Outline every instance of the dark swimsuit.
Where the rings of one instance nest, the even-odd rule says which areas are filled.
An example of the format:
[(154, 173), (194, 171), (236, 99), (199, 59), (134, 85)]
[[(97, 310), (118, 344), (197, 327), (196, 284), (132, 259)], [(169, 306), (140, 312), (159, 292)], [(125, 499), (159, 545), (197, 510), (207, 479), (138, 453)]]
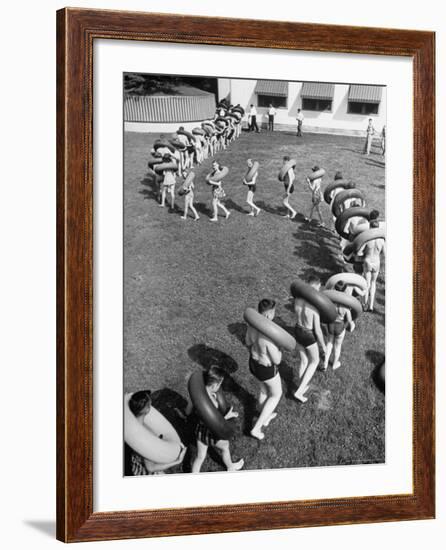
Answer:
[(307, 348), (311, 346), (316, 343), (316, 339), (312, 329), (309, 329), (296, 324), (294, 329), (295, 335), (297, 341), (302, 347)]
[(252, 375), (262, 382), (267, 381), (273, 378), (277, 375), (278, 371), (277, 365), (265, 366), (261, 364), (250, 355), (249, 362), (249, 368)]
[(333, 323), (328, 324), (328, 330), (329, 334), (336, 336), (338, 336), (342, 334), (342, 333), (345, 329), (345, 322), (343, 321), (336, 321)]
[(290, 185), (286, 182), (284, 182), (285, 193), (286, 192), (290, 194), (294, 192), (294, 183)]
[(253, 185), (248, 184), (248, 190), (253, 192), (254, 194), (256, 190), (256, 184), (251, 184)]

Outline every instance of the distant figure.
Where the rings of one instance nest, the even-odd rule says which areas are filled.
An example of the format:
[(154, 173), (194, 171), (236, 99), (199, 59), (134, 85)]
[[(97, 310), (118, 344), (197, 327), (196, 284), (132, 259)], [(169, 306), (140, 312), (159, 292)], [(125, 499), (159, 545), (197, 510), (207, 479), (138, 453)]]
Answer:
[(372, 118), (369, 118), (368, 125), (366, 131), (366, 139), (364, 147), (363, 154), (369, 156), (371, 149), (374, 133), (375, 135), (375, 127), (374, 129)]
[(274, 118), (276, 114), (276, 110), (273, 106), (272, 104), (269, 105), (268, 116), (268, 130), (270, 131), (274, 131)]
[(259, 133), (259, 129), (257, 123), (257, 112), (256, 108), (252, 103), (250, 106), (250, 110), (249, 114), (250, 120), (249, 131), (254, 131), (254, 130), (258, 133)]
[(302, 113), (301, 109), (298, 109), (297, 112), (296, 121), (297, 119), (297, 135), (298, 137), (302, 137), (302, 128), (304, 117), (303, 113)]
[[(251, 209), (248, 215), (252, 216), (256, 216), (260, 213), (261, 209), (253, 202), (254, 196), (255, 191), (256, 193), (256, 182), (258, 174), (258, 170), (254, 175), (250, 181), (247, 181), (245, 176), (242, 183), (248, 187), (247, 197), (246, 201), (248, 205), (249, 205)], [(248, 171), (253, 167), (254, 163), (252, 159), (247, 159)]]
[(230, 216), (230, 211), (226, 208), (222, 202), (226, 195), (222, 187), (223, 180), (217, 182), (211, 179), (222, 171), (222, 167), (218, 162), (214, 161), (212, 164), (212, 171), (207, 175), (206, 180), (213, 190), (212, 195), (212, 203), (213, 215), (210, 219), (210, 221), (214, 222), (218, 221), (218, 208), (221, 208), (225, 214), (226, 219)]
[[(320, 220), (318, 225), (321, 227), (325, 227), (320, 209), (320, 204), (322, 201), (322, 196), (321, 187), (322, 177), (314, 179), (312, 182), (309, 178), (306, 178), (310, 189), (312, 193), (312, 206), (308, 217), (304, 217), (306, 222), (311, 222), (312, 220), (314, 211), (316, 210), (318, 214)], [(319, 166), (314, 166), (312, 169), (313, 172), (316, 172), (320, 170)]]
[(381, 148), (382, 156), (384, 156), (386, 151), (386, 125), (384, 125), (382, 129), (381, 136)]

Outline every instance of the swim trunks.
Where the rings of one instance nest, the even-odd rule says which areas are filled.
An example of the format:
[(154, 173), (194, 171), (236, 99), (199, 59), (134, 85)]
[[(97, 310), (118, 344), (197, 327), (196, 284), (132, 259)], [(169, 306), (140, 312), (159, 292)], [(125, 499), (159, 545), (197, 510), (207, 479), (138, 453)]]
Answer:
[(345, 329), (345, 325), (344, 321), (336, 321), (333, 323), (328, 324), (328, 331), (330, 335), (338, 336), (342, 334), (342, 333)]
[(294, 183), (291, 184), (291, 185), (286, 182), (284, 184), (285, 192), (289, 194), (292, 194), (294, 191)]
[(367, 272), (372, 272), (376, 273), (379, 272), (380, 265), (380, 261), (371, 261), (371, 260), (367, 258), (365, 259), (364, 260), (364, 271)]
[(249, 362), (249, 368), (251, 373), (255, 377), (262, 382), (267, 381), (273, 378), (277, 375), (278, 371), (277, 365), (265, 366), (261, 364), (250, 355)]
[(254, 193), (255, 193), (256, 189), (256, 184), (252, 184), (254, 185), (248, 185), (248, 191), (250, 191)]
[(309, 329), (296, 324), (294, 330), (296, 339), (299, 344), (305, 348), (309, 347), (316, 343), (316, 339), (312, 329)]

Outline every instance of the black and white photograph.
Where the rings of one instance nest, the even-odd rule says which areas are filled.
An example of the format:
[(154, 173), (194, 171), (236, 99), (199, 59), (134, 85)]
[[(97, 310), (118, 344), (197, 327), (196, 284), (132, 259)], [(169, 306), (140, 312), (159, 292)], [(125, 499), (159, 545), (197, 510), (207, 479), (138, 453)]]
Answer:
[(349, 82), (300, 81), (297, 67), (295, 81), (136, 73), (123, 73), (123, 216), (124, 344), (123, 367), (124, 398), (123, 475), (132, 476), (376, 464), (385, 463), (385, 423), (386, 85)]

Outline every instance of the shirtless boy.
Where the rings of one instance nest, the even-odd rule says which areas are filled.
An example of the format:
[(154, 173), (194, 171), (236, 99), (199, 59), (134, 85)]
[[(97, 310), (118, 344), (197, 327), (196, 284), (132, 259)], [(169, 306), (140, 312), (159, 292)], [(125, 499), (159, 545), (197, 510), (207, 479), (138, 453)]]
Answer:
[[(293, 219), (296, 217), (297, 213), (290, 204), (289, 201), (290, 196), (294, 191), (294, 185), (295, 175), (294, 168), (290, 167), (285, 176), (283, 180), (285, 190), (285, 194), (283, 198), (283, 204), (289, 212), (285, 216), (286, 218)], [(286, 165), (290, 160), (290, 156), (283, 156), (283, 164)]]
[[(364, 260), (363, 261), (363, 273), (367, 283), (367, 290), (365, 296), (365, 311), (373, 312), (376, 289), (376, 282), (380, 272), (380, 259), (381, 253), (385, 253), (385, 240), (382, 238), (377, 238), (367, 242), (358, 253), (362, 252)], [(371, 229), (379, 227), (379, 222), (376, 219), (369, 224)]]
[[(295, 335), (300, 362), (299, 372), (300, 384), (294, 395), (295, 398), (305, 404), (308, 398), (304, 395), (308, 389), (309, 384), (318, 366), (320, 358), (318, 344), (325, 355), (326, 347), (321, 328), (319, 312), (316, 308), (303, 298), (299, 297), (294, 300), (294, 311), (296, 315), (297, 322), (295, 326)], [(313, 276), (308, 279), (308, 284), (318, 291), (322, 285), (319, 277)]]
[[(266, 436), (261, 430), (263, 426), (268, 426), (272, 419), (278, 415), (275, 410), (282, 396), (282, 387), (278, 367), (282, 358), (282, 354), (278, 347), (269, 339), (254, 328), (249, 325), (246, 336), (246, 345), (250, 349), (249, 368), (254, 377), (258, 380), (260, 387), (258, 402), (262, 409), (260, 414), (255, 424), (250, 433), (254, 437), (261, 440)], [(275, 311), (275, 300), (263, 299), (258, 303), (258, 312), (270, 320), (274, 319)]]

